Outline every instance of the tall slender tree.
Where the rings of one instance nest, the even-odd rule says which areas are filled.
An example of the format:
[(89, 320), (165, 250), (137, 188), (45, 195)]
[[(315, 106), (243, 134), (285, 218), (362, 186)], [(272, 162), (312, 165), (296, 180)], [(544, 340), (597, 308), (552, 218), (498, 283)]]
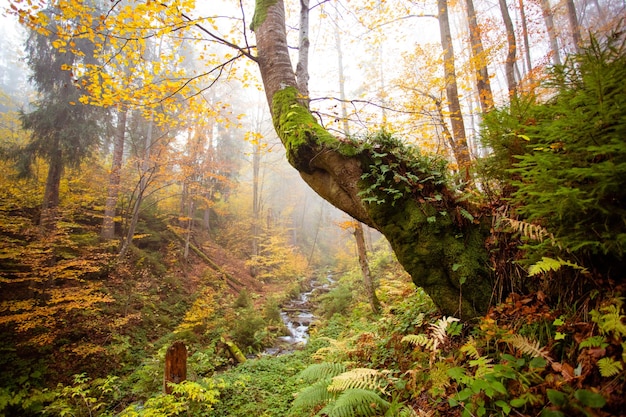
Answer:
[(448, 0), (438, 0), (438, 15), (441, 41), (444, 57), (444, 76), (452, 133), (450, 144), (459, 169), (467, 169), (471, 162), (466, 136), (465, 127), (460, 104), (455, 66), (454, 50), (449, 20)]
[(481, 37), (481, 31), (478, 23), (473, 0), (466, 0), (466, 10), (468, 21), (472, 58), (472, 67), (474, 68), (481, 110), (484, 114), (488, 112), (494, 107), (493, 97), (487, 64)]
[(517, 93), (517, 83), (515, 75), (515, 70), (517, 47), (515, 32), (512, 20), (508, 8), (506, 0), (499, 0), (499, 4), (505, 27), (507, 36), (507, 54), (505, 62), (505, 71), (509, 95), (509, 97), (514, 97)]
[[(36, 87), (39, 97), (32, 105), (34, 109), (21, 115), (23, 127), (31, 131), (31, 141), (21, 152), (21, 158), (42, 157), (49, 163), (40, 221), (47, 229), (54, 228), (60, 196), (60, 183), (64, 168), (70, 165), (76, 166), (92, 151), (99, 141), (100, 130), (98, 120), (104, 114), (96, 108), (79, 103), (81, 92), (73, 75), (68, 69), (78, 61), (86, 61), (93, 58), (93, 45), (89, 40), (81, 39), (61, 49), (55, 43), (60, 41), (55, 32), (56, 28), (52, 24), (44, 30), (31, 31), (26, 44), (27, 61), (32, 73), (31, 80)], [(51, 8), (44, 12), (51, 15), (59, 12)], [(22, 163), (21, 167), (29, 167), (29, 163)], [(68, 20), (67, 25), (73, 24)]]

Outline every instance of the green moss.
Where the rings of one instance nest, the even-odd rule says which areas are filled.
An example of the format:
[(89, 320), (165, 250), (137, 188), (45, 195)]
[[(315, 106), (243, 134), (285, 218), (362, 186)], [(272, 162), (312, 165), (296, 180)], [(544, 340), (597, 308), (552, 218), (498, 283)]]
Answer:
[(250, 28), (253, 31), (261, 25), (265, 20), (267, 16), (267, 9), (273, 5), (278, 1), (276, 0), (256, 0), (254, 15), (251, 23)]
[(470, 223), (463, 226), (456, 224), (450, 216), (441, 214), (441, 209), (428, 202), (419, 202), (419, 199), (406, 199), (400, 204), (371, 204), (370, 213), (378, 224), (384, 224), (382, 231), (389, 240), (400, 262), (412, 277), (415, 284), (425, 290), (445, 315), (457, 315), (461, 304), (461, 315), (464, 319), (471, 318), (484, 313), (489, 304), (491, 289), (490, 274), (487, 267), (487, 253), (484, 247), (483, 229), (478, 225)]
[(310, 173), (310, 163), (320, 147), (332, 147), (339, 149), (340, 142), (319, 124), (309, 110), (298, 101), (299, 93), (295, 87), (290, 86), (275, 92), (273, 99), (273, 122), (276, 130), (286, 150), (289, 162), (299, 170)]

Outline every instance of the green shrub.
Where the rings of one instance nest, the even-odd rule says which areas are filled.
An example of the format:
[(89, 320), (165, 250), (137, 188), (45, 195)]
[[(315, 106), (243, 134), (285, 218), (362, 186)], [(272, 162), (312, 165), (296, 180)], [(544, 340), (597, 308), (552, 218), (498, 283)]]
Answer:
[(541, 226), (554, 235), (554, 239), (538, 239), (527, 246), (534, 261), (562, 250), (585, 258), (604, 256), (597, 264), (615, 263), (623, 258), (626, 247), (626, 188), (623, 183), (626, 176), (626, 70), (626, 49), (618, 37), (610, 37), (603, 44), (595, 40), (580, 54), (570, 57), (566, 64), (552, 69), (546, 86), (552, 95), (545, 103), (533, 98), (516, 101), (509, 108), (494, 112), (486, 118), (482, 136), (485, 144), (493, 149), (494, 157), (489, 160), (493, 174), (504, 181), (503, 190), (517, 214), (526, 222)]

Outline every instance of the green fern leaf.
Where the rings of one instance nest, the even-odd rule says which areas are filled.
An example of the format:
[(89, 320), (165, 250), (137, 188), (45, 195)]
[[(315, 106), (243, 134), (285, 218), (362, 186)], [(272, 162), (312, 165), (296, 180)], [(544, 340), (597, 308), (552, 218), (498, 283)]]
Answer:
[(328, 391), (327, 387), (330, 382), (330, 378), (326, 380), (321, 380), (314, 384), (307, 387), (298, 393), (292, 404), (292, 408), (297, 409), (309, 409), (325, 403), (335, 398), (335, 394)]
[(374, 392), (369, 390), (361, 389), (350, 389), (345, 391), (338, 397), (329, 413), (329, 417), (354, 417), (361, 416), (365, 417), (383, 415), (389, 407), (389, 403)]
[(608, 343), (606, 343), (605, 338), (599, 335), (597, 336), (590, 337), (580, 342), (579, 347), (579, 349), (588, 348), (594, 348), (599, 347), (604, 348), (608, 346)]
[(418, 335), (407, 335), (402, 338), (400, 342), (405, 342), (415, 347), (423, 347), (426, 349), (431, 349), (433, 345), (433, 340), (429, 338), (424, 334), (420, 334)]
[(542, 260), (533, 265), (530, 266), (528, 272), (529, 276), (533, 276), (537, 275), (551, 271), (557, 271), (563, 266), (568, 266), (573, 268), (579, 270), (584, 273), (588, 273), (587, 269), (581, 266), (571, 262), (560, 259), (562, 258), (555, 259), (547, 257), (542, 257)]
[(299, 378), (303, 380), (308, 383), (312, 383), (321, 380), (326, 379), (330, 379), (346, 371), (345, 365), (341, 363), (329, 362), (320, 363), (311, 365), (305, 369), (299, 374)]
[(467, 354), (469, 356), (474, 359), (477, 359), (481, 357), (480, 353), (478, 351), (474, 337), (470, 337), (466, 343), (460, 348), (460, 351)]
[(384, 391), (381, 387), (381, 383), (384, 376), (382, 372), (373, 369), (365, 368), (356, 368), (334, 377), (328, 387), (328, 391), (333, 392), (340, 392), (355, 388), (374, 390), (379, 390)]
[(599, 368), (601, 376), (606, 377), (610, 377), (614, 376), (618, 374), (623, 370), (623, 366), (621, 362), (615, 361), (614, 359), (607, 357), (598, 360), (597, 364)]

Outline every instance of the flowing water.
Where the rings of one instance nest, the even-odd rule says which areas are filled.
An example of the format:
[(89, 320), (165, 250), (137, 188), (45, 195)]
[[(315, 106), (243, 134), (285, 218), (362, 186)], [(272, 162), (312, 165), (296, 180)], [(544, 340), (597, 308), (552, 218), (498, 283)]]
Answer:
[(321, 292), (327, 292), (334, 281), (330, 273), (327, 277), (327, 283), (320, 284), (316, 279), (310, 282), (311, 289), (300, 294), (298, 298), (291, 299), (281, 307), (281, 317), (290, 335), (281, 336), (276, 346), (266, 349), (264, 354), (271, 355), (275, 355), (287, 353), (292, 351), (299, 346), (306, 344), (309, 338), (309, 331), (311, 324), (316, 319), (312, 311), (314, 306), (311, 302), (311, 298), (313, 294)]

